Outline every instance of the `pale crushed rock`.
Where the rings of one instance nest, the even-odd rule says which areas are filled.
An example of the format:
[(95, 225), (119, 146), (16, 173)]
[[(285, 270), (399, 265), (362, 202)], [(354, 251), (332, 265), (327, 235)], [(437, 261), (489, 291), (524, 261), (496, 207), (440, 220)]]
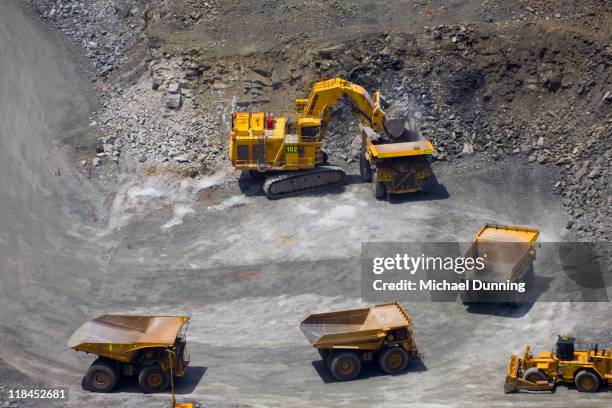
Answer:
[(181, 224), (186, 216), (195, 212), (193, 207), (197, 200), (198, 194), (200, 190), (222, 183), (227, 176), (226, 172), (220, 171), (210, 175), (200, 176), (193, 178), (181, 178), (175, 174), (169, 173), (152, 176), (131, 176), (120, 185), (110, 208), (108, 217), (107, 232), (127, 226), (131, 222), (145, 219), (148, 215), (156, 213), (160, 210), (168, 207), (172, 207), (172, 216), (159, 227), (164, 231)]

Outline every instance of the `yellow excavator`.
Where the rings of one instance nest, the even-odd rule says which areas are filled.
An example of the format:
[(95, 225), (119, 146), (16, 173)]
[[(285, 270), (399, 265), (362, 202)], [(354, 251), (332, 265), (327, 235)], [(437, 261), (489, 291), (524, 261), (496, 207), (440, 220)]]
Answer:
[(342, 184), (345, 176), (344, 170), (340, 167), (327, 164), (327, 156), (322, 147), (332, 108), (339, 100), (343, 101), (364, 126), (372, 129), (377, 133), (397, 139), (405, 130), (404, 118), (390, 119), (385, 112), (388, 104), (379, 91), (369, 94), (363, 87), (341, 78), (336, 78), (315, 83), (308, 98), (295, 100), (294, 112), (276, 114), (272, 112), (233, 112), (230, 135), (229, 152), (231, 162), (237, 170), (247, 171), (254, 177), (264, 176), (266, 179), (263, 186), (265, 194), (271, 199), (284, 197)]

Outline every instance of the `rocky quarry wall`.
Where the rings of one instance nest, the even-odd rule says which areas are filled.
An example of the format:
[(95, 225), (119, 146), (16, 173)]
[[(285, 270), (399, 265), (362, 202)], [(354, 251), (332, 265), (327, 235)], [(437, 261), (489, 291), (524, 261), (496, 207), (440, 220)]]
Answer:
[[(403, 104), (421, 126), (422, 133), (432, 141), (436, 149), (433, 159), (460, 163), (463, 157), (473, 154), (486, 161), (501, 161), (513, 156), (524, 159), (525, 165), (557, 166), (560, 178), (550, 181), (572, 218), (566, 227), (585, 240), (609, 240), (612, 221), (610, 211), (612, 200), (609, 187), (612, 122), (612, 48), (608, 23), (612, 14), (609, 4), (598, 2), (592, 8), (563, 9), (563, 15), (540, 2), (532, 2), (516, 20), (502, 22), (427, 26), (408, 33), (380, 33), (357, 36), (339, 42), (319, 43), (302, 36), (291, 37), (269, 50), (232, 55), (216, 53), (216, 49), (160, 40), (152, 27), (162, 22), (181, 31), (200, 25), (221, 24), (222, 4), (215, 1), (199, 2), (85, 1), (59, 1), (35, 0), (34, 5), (41, 15), (63, 30), (69, 38), (82, 47), (95, 66), (94, 80), (103, 104), (96, 120), (103, 136), (82, 164), (98, 166), (129, 163), (133, 172), (144, 166), (171, 166), (189, 174), (227, 167), (228, 113), (234, 96), (239, 109), (288, 109), (295, 97), (306, 96), (312, 81), (340, 76), (372, 89), (381, 89), (387, 98)], [(356, 123), (347, 109), (339, 105), (334, 111), (326, 145), (334, 160), (347, 163), (354, 161), (360, 145), (355, 141)]]

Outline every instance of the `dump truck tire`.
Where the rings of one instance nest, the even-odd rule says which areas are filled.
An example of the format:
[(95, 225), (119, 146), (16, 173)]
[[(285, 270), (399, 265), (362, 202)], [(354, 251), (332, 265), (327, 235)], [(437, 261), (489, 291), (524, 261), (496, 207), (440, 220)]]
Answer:
[(386, 195), (386, 187), (384, 183), (382, 182), (377, 181), (373, 181), (373, 188), (375, 197), (377, 200), (381, 200), (385, 199)]
[(525, 371), (523, 375), (523, 379), (530, 382), (544, 381), (548, 381), (546, 374), (541, 371), (536, 367), (532, 367)]
[(596, 374), (591, 371), (583, 370), (578, 373), (575, 377), (575, 384), (578, 391), (583, 392), (594, 392), (598, 390), (600, 386), (600, 379)]
[(138, 380), (141, 387), (145, 392), (150, 393), (160, 392), (166, 389), (170, 382), (170, 378), (168, 373), (163, 371), (162, 369), (156, 366), (150, 366), (142, 369), (139, 375)]
[(380, 368), (387, 373), (393, 375), (398, 374), (405, 370), (406, 366), (407, 366), (409, 357), (407, 353), (403, 348), (396, 346), (384, 349), (379, 355), (379, 360), (378, 360)]
[(340, 381), (349, 381), (355, 379), (359, 374), (361, 370), (361, 361), (359, 357), (355, 352), (349, 351), (333, 353), (329, 356), (329, 369), (334, 378)]
[(103, 359), (99, 359), (92, 363), (85, 376), (85, 384), (90, 391), (104, 393), (109, 392), (117, 385), (119, 374), (115, 363), (109, 360)]
[(360, 170), (360, 175), (363, 181), (366, 182), (371, 182), (372, 180), (372, 170), (370, 166), (370, 164), (366, 158), (364, 153), (360, 152), (359, 156)]

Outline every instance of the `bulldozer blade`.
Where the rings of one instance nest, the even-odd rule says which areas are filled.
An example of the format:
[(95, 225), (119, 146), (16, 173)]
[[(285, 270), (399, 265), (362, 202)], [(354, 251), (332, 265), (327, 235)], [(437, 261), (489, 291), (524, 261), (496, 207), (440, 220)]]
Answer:
[(504, 392), (507, 393), (518, 391), (518, 387), (517, 387), (520, 374), (519, 372), (520, 368), (520, 358), (516, 355), (512, 355), (508, 364), (507, 371), (506, 380), (504, 386)]
[(528, 381), (522, 378), (521, 365), (521, 359), (516, 355), (512, 355), (507, 368), (506, 380), (504, 386), (504, 392), (509, 393), (523, 390), (526, 391), (551, 391), (555, 388), (552, 384), (547, 381), (540, 381), (534, 382)]
[(504, 385), (504, 392), (506, 393), (510, 393), (518, 391), (518, 388), (516, 382), (509, 382), (507, 379), (506, 382)]

